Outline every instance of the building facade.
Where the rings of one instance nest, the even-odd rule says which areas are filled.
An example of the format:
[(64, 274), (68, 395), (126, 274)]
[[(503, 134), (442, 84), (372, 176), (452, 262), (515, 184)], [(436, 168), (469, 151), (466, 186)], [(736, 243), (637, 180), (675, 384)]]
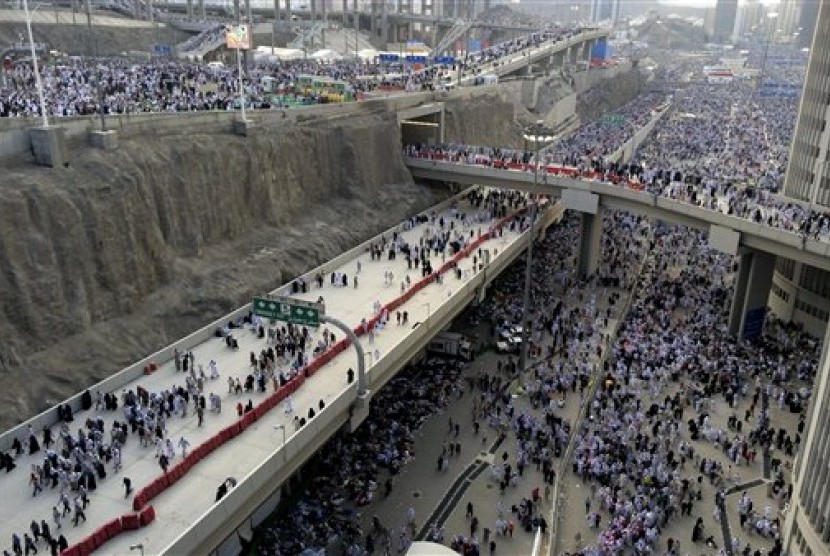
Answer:
[[(808, 206), (830, 212), (830, 103), (830, 5), (823, 1), (818, 9), (813, 40), (797, 120), (784, 187), (784, 194)], [(770, 309), (780, 317), (802, 323), (805, 329), (818, 336), (823, 337), (830, 313), (830, 273), (780, 257), (777, 262), (770, 299)]]
[[(807, 427), (794, 467), (793, 480), (793, 498), (786, 518), (784, 544), (785, 553), (795, 556), (814, 556), (830, 554), (830, 356), (830, 329), (824, 334), (824, 347), (806, 423)], [(813, 206), (830, 209), (830, 161), (827, 156), (830, 133), (827, 123), (830, 118), (830, 4), (821, 1), (817, 14), (816, 24), (791, 154), (791, 160), (785, 182), (785, 193)], [(830, 306), (830, 273), (788, 261), (779, 261), (780, 270), (774, 278), (772, 300), (775, 296), (776, 281), (783, 275), (789, 276), (799, 286), (794, 292), (795, 302), (814, 312), (821, 310), (825, 324)]]
[(738, 0), (717, 0), (714, 11), (714, 17), (712, 35), (713, 42), (723, 43), (731, 41), (735, 25), (738, 7)]
[(830, 383), (830, 333), (824, 339), (823, 351), (815, 383), (813, 387), (811, 405), (806, 418), (806, 427), (799, 452), (795, 460), (793, 472), (793, 496), (786, 518), (784, 530), (784, 553), (793, 556), (822, 556), (830, 554), (830, 478)]

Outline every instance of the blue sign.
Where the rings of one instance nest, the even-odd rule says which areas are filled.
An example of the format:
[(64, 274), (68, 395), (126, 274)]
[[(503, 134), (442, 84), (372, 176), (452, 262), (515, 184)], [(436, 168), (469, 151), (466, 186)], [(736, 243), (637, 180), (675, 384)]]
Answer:
[(407, 63), (416, 63), (425, 64), (427, 60), (426, 56), (420, 55), (406, 55), (405, 59)]
[(160, 44), (154, 44), (152, 48), (153, 54), (159, 56), (172, 56), (173, 50), (170, 45)]
[(745, 317), (742, 337), (745, 339), (755, 338), (761, 335), (763, 327), (766, 311), (766, 307), (762, 306), (754, 309), (748, 310)]
[(444, 65), (455, 65), (455, 58), (452, 56), (437, 56), (433, 59), (435, 64)]
[(801, 95), (802, 87), (801, 85), (787, 83), (765, 82), (761, 84), (760, 93), (761, 96), (770, 97), (775, 97), (796, 98)]
[(389, 63), (390, 62), (397, 62), (400, 60), (400, 56), (396, 54), (381, 54), (379, 57), (380, 61)]

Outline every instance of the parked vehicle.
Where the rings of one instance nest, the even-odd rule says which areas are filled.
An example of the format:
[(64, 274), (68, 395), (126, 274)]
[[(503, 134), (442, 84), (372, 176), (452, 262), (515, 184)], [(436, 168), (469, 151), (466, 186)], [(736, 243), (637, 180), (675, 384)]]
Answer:
[(432, 355), (459, 359), (465, 361), (471, 361), (473, 357), (472, 348), (472, 344), (466, 336), (460, 333), (446, 332), (441, 332), (430, 341), (427, 347), (427, 352)]

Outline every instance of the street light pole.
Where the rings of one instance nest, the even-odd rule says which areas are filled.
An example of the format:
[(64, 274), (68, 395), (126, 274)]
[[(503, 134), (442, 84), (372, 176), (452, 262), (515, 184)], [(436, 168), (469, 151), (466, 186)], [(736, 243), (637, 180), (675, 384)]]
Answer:
[(42, 123), (44, 128), (49, 127), (46, 106), (41, 77), (39, 73), (39, 68), (33, 36), (31, 21), (31, 15), (28, 8), (28, 0), (23, 0), (24, 9), (31, 52), (34, 75), (35, 73), (36, 85), (41, 109)]
[[(520, 372), (527, 368), (530, 334), (531, 318), (530, 299), (531, 293), (533, 245), (535, 238), (538, 207), (537, 197), (532, 197), (530, 211), (530, 227), (528, 233), (528, 242), (526, 258), (525, 279), (523, 297), (523, 317), (519, 363)], [(551, 130), (546, 128), (541, 121), (528, 128), (523, 135), (524, 140), (533, 142), (535, 147), (534, 168), (534, 195), (536, 195), (540, 165), (540, 156), (544, 144), (554, 141), (556, 137)]]
[(773, 28), (775, 19), (778, 17), (778, 13), (774, 12), (767, 13), (768, 23), (765, 46), (758, 80), (758, 84), (756, 89), (756, 93), (761, 89), (765, 75), (766, 66)]
[(358, 397), (364, 397), (367, 393), (365, 370), (365, 353), (360, 342), (358, 337), (351, 328), (341, 321), (327, 315), (320, 314), (320, 322), (326, 324), (331, 324), (343, 332), (349, 339), (356, 350), (358, 355)]

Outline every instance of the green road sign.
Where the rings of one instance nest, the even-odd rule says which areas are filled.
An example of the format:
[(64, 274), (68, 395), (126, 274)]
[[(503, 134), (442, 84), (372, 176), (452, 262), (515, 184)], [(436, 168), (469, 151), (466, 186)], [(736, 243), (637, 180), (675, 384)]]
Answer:
[(262, 317), (274, 320), (284, 321), (290, 323), (313, 327), (319, 327), (321, 314), (324, 314), (324, 306), (320, 304), (294, 299), (282, 297), (255, 297), (252, 304), (253, 313)]
[(607, 114), (602, 116), (601, 121), (603, 124), (612, 125), (622, 125), (625, 121), (625, 116), (620, 114)]

